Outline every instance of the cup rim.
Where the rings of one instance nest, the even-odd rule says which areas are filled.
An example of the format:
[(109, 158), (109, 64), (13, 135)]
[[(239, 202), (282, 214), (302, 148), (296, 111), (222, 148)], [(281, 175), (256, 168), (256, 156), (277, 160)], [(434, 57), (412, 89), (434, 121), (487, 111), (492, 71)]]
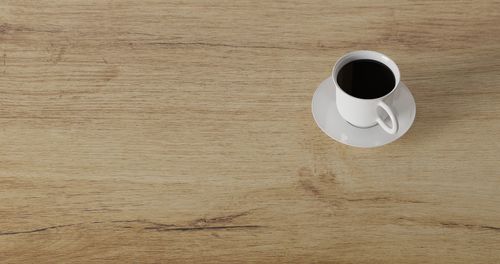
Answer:
[[(345, 54), (338, 59), (334, 65), (332, 71), (332, 78), (334, 83), (336, 87), (346, 95), (352, 98), (363, 101), (379, 100), (387, 97), (393, 93), (399, 85), (401, 79), (400, 74), (399, 68), (395, 62), (391, 58), (384, 54), (380, 52), (369, 50), (355, 50), (357, 51), (352, 51)], [(368, 99), (356, 97), (349, 94), (345, 91), (342, 88), (338, 83), (337, 80), (338, 71), (340, 70), (339, 65), (344, 64), (357, 59), (350, 60), (346, 62), (347, 58), (358, 55), (361, 55), (361, 57), (367, 57), (367, 59), (375, 60), (383, 64), (388, 67), (394, 75), (395, 79), (395, 84), (390, 92), (380, 97)], [(371, 56), (368, 58), (368, 54)], [(393, 65), (387, 65), (391, 63)]]

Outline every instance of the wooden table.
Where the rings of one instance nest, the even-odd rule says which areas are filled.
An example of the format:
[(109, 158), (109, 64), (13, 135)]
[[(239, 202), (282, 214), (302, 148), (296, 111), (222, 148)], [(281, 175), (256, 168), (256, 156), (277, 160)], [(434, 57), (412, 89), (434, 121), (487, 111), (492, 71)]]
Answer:
[[(346, 1), (162, 1), (56, 0), (34, 1), (4, 0), (0, 5), (0, 262), (5, 263), (112, 263), (241, 263), (246, 262), (345, 263), (500, 263), (500, 5), (499, 1)], [(334, 61), (345, 52), (359, 49), (378, 50), (390, 56), (399, 64), (403, 80), (413, 92), (417, 105), (417, 117), (411, 130), (398, 141), (377, 149), (357, 149), (340, 144), (325, 136), (315, 124), (310, 113), (312, 92), (330, 73)]]

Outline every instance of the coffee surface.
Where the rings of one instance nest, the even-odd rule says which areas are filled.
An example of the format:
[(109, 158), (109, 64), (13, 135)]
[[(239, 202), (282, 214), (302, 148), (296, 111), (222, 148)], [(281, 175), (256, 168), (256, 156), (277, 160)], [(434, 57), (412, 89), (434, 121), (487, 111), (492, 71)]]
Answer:
[(337, 76), (337, 82), (341, 89), (350, 95), (358, 98), (367, 99), (372, 99), (381, 97), (391, 92), (395, 85), (395, 76), (389, 67), (378, 61), (366, 59), (350, 61), (340, 69)]

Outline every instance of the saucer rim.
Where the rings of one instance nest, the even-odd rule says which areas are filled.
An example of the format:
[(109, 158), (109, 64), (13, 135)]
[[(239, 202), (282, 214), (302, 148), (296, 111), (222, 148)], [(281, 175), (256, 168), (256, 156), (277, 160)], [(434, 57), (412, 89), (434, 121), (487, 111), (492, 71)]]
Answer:
[[(390, 140), (383, 143), (379, 145), (373, 145), (368, 146), (364, 145), (358, 145), (350, 143), (343, 141), (339, 138), (335, 138), (325, 131), (319, 124), (316, 117), (314, 109), (314, 103), (316, 95), (322, 86), (323, 82), (333, 81), (332, 77), (330, 76), (323, 80), (317, 87), (313, 95), (311, 102), (311, 110), (313, 117), (314, 121), (321, 131), (329, 137), (339, 143), (353, 147), (360, 148), (374, 148), (381, 147), (385, 145), (389, 144), (404, 136), (408, 132), (412, 126), (416, 117), (416, 103), (412, 93), (403, 81), (399, 81), (401, 83), (397, 85), (403, 85), (406, 89), (408, 94), (413, 102), (414, 107), (411, 116), (411, 121), (408, 122), (409, 124), (408, 128), (400, 134), (398, 133), (393, 136)], [(347, 122), (348, 125), (352, 126)], [(379, 126), (378, 124), (374, 126)], [(362, 128), (357, 128), (360, 129)]]

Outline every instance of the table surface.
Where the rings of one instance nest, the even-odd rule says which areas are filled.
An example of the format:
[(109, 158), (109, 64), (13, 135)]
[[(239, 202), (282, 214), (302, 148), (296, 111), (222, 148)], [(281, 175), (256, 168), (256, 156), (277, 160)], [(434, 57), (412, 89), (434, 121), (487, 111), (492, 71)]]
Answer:
[[(500, 255), (500, 2), (496, 1), (225, 1), (97, 1), (32, 1), (4, 0), (0, 5), (0, 263), (102, 262), (134, 263), (219, 262), (448, 263), (499, 263)], [(384, 52), (398, 63), (404, 80), (416, 99), (417, 115), (413, 127), (398, 141), (376, 149), (351, 148), (331, 140), (315, 125), (310, 111), (312, 95), (319, 83), (329, 76), (333, 62), (347, 51), (366, 49)]]

